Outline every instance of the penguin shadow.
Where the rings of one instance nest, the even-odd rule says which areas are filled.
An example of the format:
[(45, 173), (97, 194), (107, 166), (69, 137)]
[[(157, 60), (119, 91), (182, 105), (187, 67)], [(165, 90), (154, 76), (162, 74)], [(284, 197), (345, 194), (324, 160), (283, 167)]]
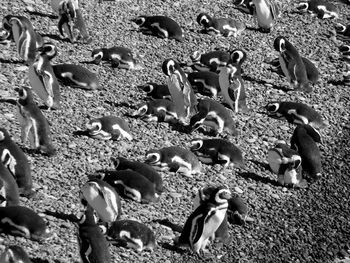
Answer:
[[(128, 108), (132, 110), (136, 110), (137, 108), (136, 106), (132, 105), (128, 102), (114, 102), (106, 100), (103, 102), (111, 106), (118, 107), (124, 107)], [(128, 115), (132, 115), (130, 113), (126, 113), (125, 115), (130, 114)], [(134, 116), (127, 116), (130, 117), (136, 117)]]
[(242, 78), (246, 81), (257, 83), (257, 84), (266, 86), (267, 85), (271, 86), (271, 88), (278, 90), (280, 90), (286, 93), (291, 91), (293, 90), (289, 88), (284, 86), (279, 86), (261, 79), (260, 80), (253, 78), (249, 76), (242, 76)]
[[(188, 125), (186, 125), (186, 126), (176, 121), (172, 121), (174, 122), (167, 122), (172, 130), (187, 134), (190, 134), (192, 132), (192, 128)], [(159, 127), (160, 123), (158, 121), (157, 127)]]
[(45, 213), (47, 215), (55, 217), (55, 218), (63, 220), (73, 222), (71, 223), (75, 223), (79, 222), (79, 220), (76, 215), (72, 214), (66, 214), (61, 212), (57, 212), (53, 211), (45, 210), (44, 214)]
[(0, 98), (0, 103), (8, 103), (13, 105), (17, 105), (17, 99), (11, 98)]
[(272, 171), (269, 165), (266, 163), (255, 160), (247, 160), (253, 163), (266, 171), (272, 172)]
[(84, 136), (89, 137), (89, 133), (88, 130), (76, 130), (78, 131), (74, 131), (73, 134), (75, 136)]
[(168, 250), (178, 253), (182, 254), (186, 252), (187, 250), (183, 248), (177, 247), (179, 246), (168, 244), (170, 243), (162, 242), (158, 242), (158, 245), (163, 248), (167, 250)]
[(255, 173), (251, 172), (239, 172), (238, 175), (244, 178), (249, 178), (257, 182), (260, 182), (264, 184), (270, 184), (277, 187), (280, 187), (280, 184), (276, 181), (266, 177), (263, 177)]
[(331, 84), (335, 86), (343, 86), (344, 85), (344, 81), (342, 80), (330, 80), (326, 83)]
[(44, 33), (40, 35), (43, 37), (46, 37), (56, 41), (60, 41), (68, 43), (71, 43), (68, 38), (61, 38), (59, 35), (55, 34)]
[(24, 64), (23, 61), (17, 60), (11, 60), (0, 58), (0, 63), (9, 64)]
[[(31, 262), (34, 263), (48, 263), (50, 262), (46, 259), (38, 258), (31, 258)], [(60, 261), (56, 260), (52, 261), (55, 263), (60, 263)]]
[(52, 19), (56, 19), (60, 18), (58, 16), (54, 14), (50, 14), (44, 13), (37, 11), (32, 11), (26, 10), (24, 11), (30, 15), (42, 17), (46, 17)]

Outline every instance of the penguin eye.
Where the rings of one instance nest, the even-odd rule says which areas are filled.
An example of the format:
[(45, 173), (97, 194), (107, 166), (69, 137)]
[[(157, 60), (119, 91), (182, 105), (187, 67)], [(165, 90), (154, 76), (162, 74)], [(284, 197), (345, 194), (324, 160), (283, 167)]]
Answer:
[(3, 141), (5, 138), (5, 136), (3, 132), (1, 130), (0, 133), (0, 141)]

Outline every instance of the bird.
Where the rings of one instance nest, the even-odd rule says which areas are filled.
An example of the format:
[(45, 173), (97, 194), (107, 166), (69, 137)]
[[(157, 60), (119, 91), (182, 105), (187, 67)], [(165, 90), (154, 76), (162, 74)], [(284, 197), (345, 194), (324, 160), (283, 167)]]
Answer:
[(188, 80), (192, 86), (195, 92), (198, 92), (204, 95), (209, 95), (213, 97), (213, 98), (217, 98), (218, 93), (220, 93), (219, 75), (217, 73), (209, 71), (200, 71), (198, 72), (192, 72), (188, 74)]
[(337, 34), (337, 38), (343, 41), (350, 41), (350, 24), (346, 25), (345, 25), (341, 23), (338, 23), (334, 25), (336, 33)]
[(301, 90), (309, 94), (312, 90), (312, 87), (310, 86), (305, 65), (298, 51), (286, 38), (282, 36), (278, 36), (274, 41), (274, 49), (280, 53), (279, 57), (279, 61), (284, 74), (291, 85), (294, 86), (294, 90)]
[(216, 72), (219, 67), (224, 66), (229, 62), (230, 58), (230, 53), (226, 51), (220, 50), (213, 50), (215, 51), (210, 51), (206, 53), (202, 53), (199, 51), (194, 51), (192, 55), (190, 57), (193, 64), (192, 66), (195, 71), (211, 71)]
[(11, 245), (6, 248), (6, 249), (0, 256), (0, 262), (5, 263), (32, 263), (32, 262), (29, 257), (25, 250), (21, 247), (16, 245)]
[(215, 233), (225, 218), (228, 206), (228, 201), (231, 197), (231, 191), (224, 186), (220, 186), (215, 189), (210, 196), (208, 200), (197, 207), (190, 215), (187, 219), (184, 226), (180, 236), (175, 242), (179, 246), (189, 246), (195, 253), (199, 255), (201, 251), (205, 251), (209, 239), (215, 237)]
[(232, 36), (236, 37), (242, 33), (245, 29), (246, 27), (244, 23), (237, 20), (235, 20), (231, 18), (219, 18), (213, 17), (206, 13), (201, 13), (197, 16), (197, 20), (198, 24), (204, 27), (204, 31), (209, 34), (213, 33), (213, 34), (226, 37)]
[(49, 42), (48, 43), (44, 43), (41, 47), (37, 49), (38, 53), (33, 64), (29, 66), (29, 78), (32, 89), (44, 102), (49, 109), (60, 109), (60, 101), (61, 97), (60, 94), (60, 87), (57, 79), (52, 67), (50, 60), (57, 55), (57, 50), (56, 46), (53, 43)]
[(168, 77), (168, 85), (169, 91), (171, 95), (171, 100), (174, 102), (177, 115), (180, 122), (185, 124), (188, 123), (189, 119), (196, 111), (197, 99), (195, 95), (191, 85), (182, 69), (181, 68), (178, 62), (171, 58), (165, 60), (162, 65), (162, 69), (164, 74)]
[(137, 87), (147, 93), (147, 96), (154, 100), (161, 99), (166, 99), (171, 100), (171, 97), (168, 86), (164, 84), (158, 84), (153, 82), (149, 82), (144, 85), (139, 86)]
[(174, 39), (180, 42), (182, 42), (184, 38), (183, 30), (178, 23), (169, 17), (165, 16), (158, 15), (154, 16), (139, 16), (131, 20), (139, 26), (140, 31), (145, 34), (154, 35), (163, 38)]
[(131, 115), (135, 117), (139, 116), (140, 117), (146, 121), (151, 122), (149, 121), (163, 122), (176, 123), (178, 120), (178, 113), (177, 113), (175, 105), (173, 101), (166, 99), (156, 99), (154, 100), (139, 104), (136, 108), (138, 108)]
[(93, 262), (96, 263), (111, 263), (111, 257), (108, 243), (99, 226), (96, 224), (94, 216), (94, 211), (91, 206), (87, 206), (86, 210), (79, 220), (78, 229), (78, 239), (80, 256), (83, 263)]
[(0, 207), (15, 206), (19, 205), (20, 199), (19, 194), (19, 190), (15, 179), (8, 169), (7, 168), (1, 161), (0, 164)]
[(105, 140), (118, 140), (124, 138), (130, 141), (133, 139), (130, 128), (125, 120), (119, 117), (111, 115), (107, 115), (99, 118), (94, 118), (89, 121), (86, 125), (86, 127), (90, 137)]
[(333, 19), (338, 18), (337, 8), (336, 7), (333, 3), (326, 0), (310, 0), (308, 1), (302, 1), (298, 2), (297, 7), (297, 9), (301, 12), (305, 13), (309, 13), (313, 16), (317, 16), (318, 18), (325, 19), (329, 18)]
[(27, 197), (31, 197), (34, 193), (32, 189), (33, 185), (31, 172), (31, 168), (27, 157), (21, 148), (12, 140), (10, 135), (5, 128), (0, 128), (0, 160), (8, 169), (12, 175), (16, 180), (19, 190), (20, 194)]
[(157, 170), (164, 171), (162, 170), (168, 169), (173, 170), (177, 173), (181, 174), (188, 177), (192, 177), (193, 174), (197, 174), (201, 173), (201, 166), (197, 156), (190, 151), (186, 149), (182, 148), (178, 146), (169, 146), (171, 147), (166, 147), (158, 149), (151, 149), (146, 152), (146, 158), (145, 162), (151, 165)]
[(19, 98), (17, 101), (17, 107), (18, 117), (21, 128), (21, 137), (23, 144), (29, 139), (32, 148), (38, 150), (43, 153), (49, 156), (52, 156), (56, 154), (55, 146), (54, 148), (51, 137), (50, 126), (47, 120), (35, 102), (33, 96), (31, 89), (25, 86), (14, 89), (19, 93)]
[(272, 0), (252, 0), (254, 7), (254, 12), (258, 22), (258, 26), (261, 32), (266, 33), (270, 33), (275, 21), (279, 16), (280, 15), (280, 11), (278, 5)]
[(309, 106), (303, 103), (298, 102), (286, 101), (271, 101), (264, 107), (266, 111), (268, 116), (274, 118), (279, 119), (284, 118), (290, 123), (299, 125), (304, 124), (308, 124), (315, 128), (319, 129), (327, 127), (321, 116), (316, 110)]

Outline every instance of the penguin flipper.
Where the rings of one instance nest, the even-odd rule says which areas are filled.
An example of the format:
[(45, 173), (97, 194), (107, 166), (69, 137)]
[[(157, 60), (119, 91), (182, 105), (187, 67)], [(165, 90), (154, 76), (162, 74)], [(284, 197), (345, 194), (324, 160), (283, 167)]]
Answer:
[(45, 75), (45, 73), (39, 72), (38, 73), (32, 64), (29, 68), (29, 78), (31, 86), (40, 99), (44, 101), (45, 103), (51, 99), (52, 102), (53, 97), (52, 86), (50, 91), (50, 88), (46, 85), (51, 86), (50, 82)]
[(234, 102), (231, 98), (229, 92), (230, 83), (229, 78), (230, 78), (228, 68), (226, 67), (222, 67), (219, 74), (219, 84), (222, 96), (223, 96), (224, 100), (229, 106), (232, 110), (235, 110)]
[(185, 105), (185, 101), (180, 82), (176, 74), (172, 74), (168, 79), (168, 85), (169, 91), (171, 95), (171, 99), (174, 103), (176, 112), (180, 120), (182, 121), (186, 119)]

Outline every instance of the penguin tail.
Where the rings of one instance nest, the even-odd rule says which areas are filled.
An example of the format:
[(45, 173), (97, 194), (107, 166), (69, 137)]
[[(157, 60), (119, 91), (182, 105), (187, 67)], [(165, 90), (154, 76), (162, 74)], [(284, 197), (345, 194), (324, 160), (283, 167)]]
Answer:
[(177, 225), (169, 221), (171, 220), (168, 219), (157, 219), (153, 221), (156, 222), (171, 229), (172, 231), (181, 233), (183, 229), (183, 227), (179, 225)]

